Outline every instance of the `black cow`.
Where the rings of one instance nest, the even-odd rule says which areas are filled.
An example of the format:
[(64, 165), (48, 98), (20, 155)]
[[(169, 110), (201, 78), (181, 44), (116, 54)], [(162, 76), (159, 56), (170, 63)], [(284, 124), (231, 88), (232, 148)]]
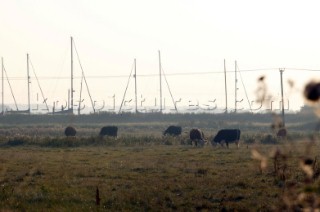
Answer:
[(67, 137), (74, 136), (76, 135), (76, 129), (74, 127), (70, 126), (69, 126), (67, 127), (66, 127), (64, 132)]
[(117, 138), (115, 137), (117, 137), (118, 127), (116, 126), (106, 126), (102, 127), (100, 131), (99, 136), (103, 137), (104, 136), (109, 136)]
[(213, 139), (211, 142), (212, 145), (214, 145), (218, 143), (222, 144), (221, 145), (225, 142), (227, 147), (229, 147), (229, 143), (234, 142), (236, 143), (238, 148), (239, 148), (239, 143), (241, 131), (238, 129), (221, 129)]
[(163, 133), (163, 135), (166, 135), (177, 136), (181, 135), (182, 130), (181, 126), (172, 126), (172, 125), (168, 127)]
[(189, 134), (191, 142), (191, 145), (193, 141), (195, 142), (195, 146), (197, 146), (199, 142), (200, 147), (201, 146), (203, 146), (205, 142), (204, 136), (203, 132), (199, 129), (191, 129), (190, 133)]

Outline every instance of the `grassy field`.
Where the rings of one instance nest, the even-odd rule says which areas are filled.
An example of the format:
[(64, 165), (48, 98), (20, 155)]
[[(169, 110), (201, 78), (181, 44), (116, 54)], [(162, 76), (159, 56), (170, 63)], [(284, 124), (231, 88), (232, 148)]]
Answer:
[[(287, 139), (280, 139), (275, 136), (278, 117), (273, 114), (222, 114), (218, 115), (196, 114), (173, 115), (149, 114), (104, 114), (100, 115), (76, 116), (3, 116), (0, 120), (0, 211), (181, 211), (300, 211), (304, 209), (320, 208), (320, 168), (318, 157), (320, 153), (317, 121), (308, 116), (290, 114), (286, 118), (286, 126), (289, 133)], [(241, 144), (239, 149), (232, 143), (229, 148), (206, 146), (200, 148), (189, 145), (188, 132), (193, 127), (202, 129), (208, 142), (221, 128), (241, 128)], [(98, 137), (100, 128), (106, 125), (115, 125), (119, 126), (118, 139)], [(163, 131), (171, 124), (183, 126), (182, 136), (175, 138), (162, 136)], [(78, 130), (75, 138), (65, 138), (64, 130), (70, 124)]]
[[(308, 139), (302, 139), (298, 141), (279, 141), (275, 144), (262, 144), (257, 140), (253, 143), (243, 143), (238, 150), (234, 144), (228, 148), (206, 146), (201, 148), (181, 144), (184, 138), (138, 137), (124, 137), (118, 140), (90, 138), (79, 138), (69, 139), (63, 138), (21, 139), (16, 143), (10, 143), (3, 137), (0, 149), (0, 211), (101, 211), (105, 210), (116, 211), (170, 211), (174, 210), (185, 211), (235, 211), (265, 211), (319, 207), (319, 182), (317, 177), (319, 173), (318, 163), (316, 157), (319, 153), (319, 146), (317, 142), (312, 142)], [(306, 162), (306, 158), (313, 160), (311, 165)], [(306, 175), (311, 169), (311, 175)]]

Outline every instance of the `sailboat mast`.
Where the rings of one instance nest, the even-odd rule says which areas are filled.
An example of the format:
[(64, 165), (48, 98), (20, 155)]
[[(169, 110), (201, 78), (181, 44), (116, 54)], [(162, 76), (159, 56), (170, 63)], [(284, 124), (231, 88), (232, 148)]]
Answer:
[(134, 72), (135, 84), (135, 112), (138, 113), (137, 104), (137, 100), (138, 102), (137, 97), (137, 82), (136, 67), (136, 59), (134, 59), (134, 68), (135, 74)]
[(237, 88), (238, 90), (237, 85), (237, 61), (235, 61), (235, 113), (237, 113)]
[(70, 102), (69, 109), (71, 109), (71, 113), (73, 113), (73, 91), (74, 93), (73, 84), (73, 37), (71, 37), (71, 85), (70, 98)]
[(282, 105), (281, 103), (282, 108), (281, 106), (282, 112), (282, 127), (285, 127), (285, 119), (284, 108), (284, 104), (283, 89), (283, 75), (284, 69), (280, 69), (280, 71), (279, 69), (280, 73), (281, 89), (281, 99)]
[(1, 58), (2, 60), (2, 115), (4, 115), (4, 66), (3, 57)]
[(225, 85), (225, 111), (227, 114), (228, 110), (228, 102), (227, 99), (228, 101), (227, 94), (227, 85), (226, 70), (226, 62), (224, 58), (224, 71)]
[(162, 113), (162, 73), (161, 68), (162, 70), (161, 63), (161, 59), (160, 50), (158, 51), (159, 57), (159, 71), (160, 85), (160, 113)]
[(27, 52), (27, 76), (28, 90), (28, 111), (29, 115), (31, 113), (30, 100), (30, 82), (29, 67), (29, 55)]

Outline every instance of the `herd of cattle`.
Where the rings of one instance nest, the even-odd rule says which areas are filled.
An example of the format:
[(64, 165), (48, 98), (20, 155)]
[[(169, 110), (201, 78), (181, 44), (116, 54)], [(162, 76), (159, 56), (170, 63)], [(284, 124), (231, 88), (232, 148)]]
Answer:
[[(102, 127), (100, 131), (99, 136), (103, 137), (104, 136), (111, 136), (116, 138), (118, 133), (118, 127), (114, 126), (104, 126), (106, 127)], [(67, 137), (72, 137), (76, 135), (76, 129), (74, 127), (70, 126), (69, 126), (67, 127), (66, 127), (64, 132)]]
[[(239, 147), (239, 143), (241, 131), (238, 129), (223, 129), (219, 131), (218, 131), (217, 135), (211, 140), (211, 143), (214, 147), (217, 143), (222, 145), (226, 144), (227, 147), (229, 147), (229, 143), (233, 143), (233, 142), (237, 144), (237, 147)], [(191, 129), (189, 133), (190, 142), (191, 146), (193, 144), (196, 146), (204, 146), (207, 141), (204, 136), (204, 133), (199, 129)], [(118, 135), (118, 127), (116, 126), (106, 126), (101, 128), (99, 135), (100, 137), (109, 136), (116, 138)], [(180, 136), (182, 132), (182, 130), (181, 126), (169, 126), (163, 133), (164, 136)], [(65, 130), (65, 135), (68, 137), (77, 135), (76, 134), (76, 130), (73, 126), (68, 126)]]

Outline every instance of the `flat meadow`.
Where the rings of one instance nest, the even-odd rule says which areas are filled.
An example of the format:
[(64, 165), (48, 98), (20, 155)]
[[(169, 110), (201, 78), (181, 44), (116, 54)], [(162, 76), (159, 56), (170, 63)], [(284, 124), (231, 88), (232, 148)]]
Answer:
[[(0, 211), (196, 211), (267, 211), (315, 209), (320, 207), (320, 189), (319, 136), (313, 132), (291, 131), (286, 139), (278, 138), (272, 134), (272, 130), (242, 130), (241, 140), (239, 150), (235, 144), (230, 144), (229, 148), (208, 144), (203, 147), (196, 147), (189, 144), (188, 134), (184, 132), (180, 137), (162, 137), (161, 131), (168, 123), (158, 122), (152, 125), (145, 123), (119, 123), (121, 135), (116, 139), (108, 137), (102, 138), (96, 135), (99, 129), (96, 125), (78, 125), (78, 135), (72, 138), (63, 136), (63, 124), (47, 125), (43, 124), (17, 125), (3, 125), (0, 131)], [(209, 127), (202, 126), (209, 141), (214, 134)], [(265, 124), (255, 124), (260, 127)], [(290, 125), (296, 127), (295, 122)]]
[[(0, 148), (0, 160), (1, 164), (0, 175), (1, 190), (0, 197), (0, 206), (1, 210), (54, 211), (83, 211), (100, 210), (123, 211), (165, 211), (178, 210), (182, 211), (215, 210), (240, 210), (265, 211), (276, 210), (294, 203), (285, 203), (286, 193), (293, 188), (297, 196), (309, 187), (309, 193), (318, 194), (318, 184), (316, 180), (307, 183), (307, 175), (300, 166), (301, 160), (305, 157), (313, 159), (319, 154), (319, 144), (302, 142), (274, 144), (259, 144), (241, 145), (238, 150), (234, 144), (229, 148), (206, 146), (202, 148), (175, 143), (174, 137), (171, 144), (146, 142), (121, 146), (109, 144), (115, 142), (108, 139), (101, 140), (99, 144), (84, 146), (73, 146), (74, 140), (65, 140), (70, 144), (62, 147), (44, 147), (26, 144), (14, 146), (8, 146)], [(266, 161), (253, 157), (253, 151), (258, 152)], [(277, 159), (275, 157), (276, 151), (283, 155)], [(261, 167), (263, 162), (267, 163), (265, 167)], [(276, 170), (275, 163), (279, 166)]]

